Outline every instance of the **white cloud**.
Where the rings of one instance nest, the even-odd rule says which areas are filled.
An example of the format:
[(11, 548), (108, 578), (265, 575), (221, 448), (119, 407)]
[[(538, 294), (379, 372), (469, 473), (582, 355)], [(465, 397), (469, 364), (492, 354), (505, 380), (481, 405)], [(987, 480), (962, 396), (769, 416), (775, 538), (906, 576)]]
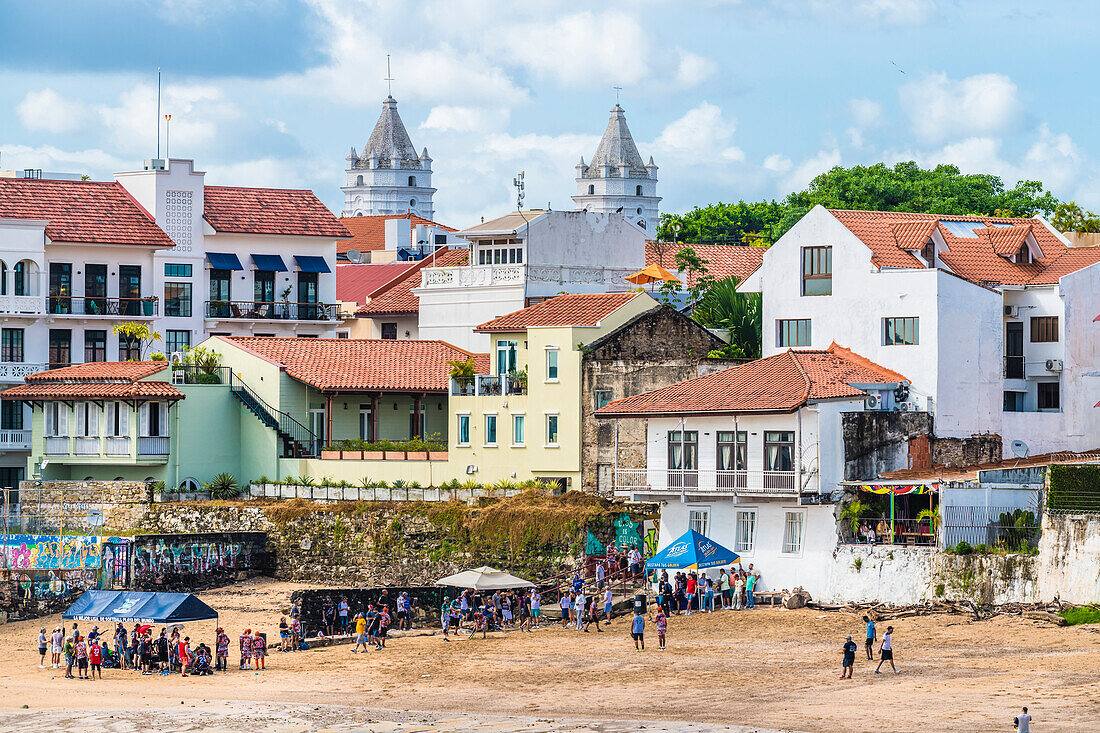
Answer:
[(1053, 134), (1045, 123), (1040, 126), (1039, 137), (1030, 147), (1024, 157), (1023, 164), (1028, 178), (1036, 178), (1052, 189), (1065, 191), (1075, 185), (1082, 176), (1085, 165), (1084, 154), (1067, 133)]
[(652, 145), (655, 154), (675, 159), (678, 163), (689, 162), (705, 162), (719, 156), (727, 160), (744, 160), (744, 154), (739, 148), (728, 144), (736, 128), (736, 120), (724, 116), (720, 107), (705, 101), (666, 126)]
[(814, 177), (833, 168), (841, 163), (841, 156), (839, 150), (834, 149), (830, 150), (822, 150), (810, 157), (805, 159), (792, 169), (789, 174), (781, 180), (779, 190), (781, 194), (797, 191), (806, 187)]
[(66, 99), (52, 89), (46, 88), (41, 90), (28, 92), (18, 106), (16, 111), (23, 126), (29, 130), (35, 131), (39, 130), (54, 134), (68, 133), (78, 130), (86, 124), (89, 116), (86, 107), (78, 102)]
[(419, 127), (423, 130), (428, 130), (462, 132), (485, 132), (507, 128), (511, 110), (505, 108), (489, 109), (473, 107), (440, 105), (432, 108), (424, 122)]
[(882, 106), (879, 102), (866, 98), (855, 98), (850, 100), (848, 104), (849, 112), (854, 123), (860, 127), (868, 127), (876, 124), (881, 120), (882, 114)]
[(936, 4), (931, 0), (863, 0), (855, 3), (853, 9), (854, 13), (870, 21), (886, 25), (918, 25), (926, 22), (936, 13)]
[(5, 168), (15, 169), (36, 168), (47, 171), (86, 174), (95, 179), (107, 179), (114, 172), (135, 167), (132, 160), (120, 158), (97, 148), (73, 151), (66, 151), (53, 146), (1, 145), (0, 150)]
[(681, 51), (679, 65), (676, 75), (677, 83), (682, 87), (693, 87), (711, 77), (717, 70), (717, 65), (711, 59), (686, 51)]
[(991, 73), (974, 75), (958, 81), (952, 80), (941, 72), (899, 87), (900, 106), (910, 119), (917, 135), (927, 141), (935, 142), (958, 136), (984, 135), (1008, 129), (1021, 119), (1023, 107), (1016, 84), (1006, 75)]
[(765, 159), (763, 165), (766, 170), (779, 173), (784, 173), (792, 169), (793, 163), (788, 157), (780, 154), (770, 154)]

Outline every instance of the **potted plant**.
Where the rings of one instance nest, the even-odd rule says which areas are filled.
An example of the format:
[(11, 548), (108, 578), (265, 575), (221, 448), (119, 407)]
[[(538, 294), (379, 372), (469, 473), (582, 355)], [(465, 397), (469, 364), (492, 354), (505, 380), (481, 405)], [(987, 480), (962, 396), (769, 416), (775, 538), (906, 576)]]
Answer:
[(154, 305), (158, 300), (156, 296), (149, 296), (142, 299), (142, 303), (143, 315), (149, 317), (154, 315)]
[(362, 449), (365, 444), (363, 440), (347, 440), (342, 442), (341, 447), (341, 458), (348, 460), (361, 460), (363, 453)]
[(528, 380), (528, 372), (526, 364), (523, 369), (519, 371), (514, 370), (509, 373), (508, 378), (510, 387), (509, 394), (518, 395), (522, 395), (527, 394)]
[(452, 367), (450, 374), (459, 390), (458, 394), (464, 396), (470, 396), (474, 394), (473, 385), (476, 378), (477, 370), (476, 363), (472, 357), (463, 361), (457, 360), (448, 361), (447, 364)]
[(340, 446), (335, 444), (331, 444), (322, 447), (321, 454), (322, 459), (326, 460), (341, 459), (341, 453)]
[(406, 460), (428, 460), (427, 444), (422, 439), (418, 438), (414, 438), (406, 444), (407, 451), (406, 456)]
[(292, 289), (290, 285), (286, 285), (288, 286), (281, 292), (280, 297), (283, 307), (280, 316), (283, 319), (291, 319), (291, 311), (289, 297)]

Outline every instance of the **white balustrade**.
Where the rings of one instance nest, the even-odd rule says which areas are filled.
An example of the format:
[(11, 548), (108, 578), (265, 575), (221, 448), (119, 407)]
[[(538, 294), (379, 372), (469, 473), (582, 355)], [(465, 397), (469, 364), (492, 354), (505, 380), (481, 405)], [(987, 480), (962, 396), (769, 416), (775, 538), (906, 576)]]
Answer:
[(63, 436), (47, 436), (45, 439), (45, 455), (69, 455), (70, 451), (70, 441), (69, 437)]
[(98, 456), (100, 453), (100, 445), (101, 439), (97, 436), (79, 436), (74, 438), (74, 454), (81, 456)]
[[(666, 494), (725, 494), (739, 496), (797, 496), (800, 490), (799, 474), (795, 471), (744, 470), (690, 470), (641, 468), (637, 469), (616, 469), (615, 474), (615, 489), (620, 492)], [(815, 485), (806, 490), (817, 490)]]
[(153, 456), (167, 456), (169, 452), (169, 441), (168, 437), (146, 436), (138, 437), (138, 455)]
[(22, 381), (24, 377), (46, 370), (48, 364), (42, 363), (12, 362), (0, 362), (0, 380), (17, 381)]
[(4, 429), (0, 431), (0, 449), (11, 450), (29, 450), (31, 446), (31, 431), (18, 429)]
[(105, 449), (104, 454), (108, 456), (126, 456), (130, 455), (131, 438), (124, 436), (120, 437), (116, 436), (109, 436), (104, 438)]

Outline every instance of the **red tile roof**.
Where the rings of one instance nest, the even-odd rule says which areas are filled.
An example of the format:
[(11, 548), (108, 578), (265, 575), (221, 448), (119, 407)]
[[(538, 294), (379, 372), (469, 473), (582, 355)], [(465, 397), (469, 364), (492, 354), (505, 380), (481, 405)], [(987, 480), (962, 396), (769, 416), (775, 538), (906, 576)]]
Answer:
[[(716, 280), (734, 277), (742, 281), (754, 272), (762, 263), (766, 248), (737, 245), (705, 244), (677, 244), (646, 242), (646, 265), (658, 264), (675, 272), (675, 255), (681, 249), (688, 247), (694, 250), (699, 257), (707, 262), (707, 273)], [(685, 284), (690, 287), (692, 284), (690, 276)]]
[(338, 264), (336, 268), (336, 299), (345, 302), (353, 302), (363, 305), (376, 295), (397, 284), (412, 270), (418, 268), (419, 262), (402, 262), (398, 263), (370, 264)]
[(858, 398), (866, 393), (851, 384), (888, 384), (907, 380), (898, 374), (834, 344), (826, 351), (788, 351), (742, 365), (648, 392), (614, 401), (597, 411), (597, 416), (659, 414), (754, 412), (791, 412), (810, 401), (840, 398)]
[[(1054, 232), (1039, 219), (847, 210), (829, 210), (833, 216), (870, 248), (872, 262), (879, 267), (922, 268), (927, 264), (899, 245), (895, 225), (904, 224), (902, 231), (910, 232), (908, 227), (918, 222), (932, 222), (950, 251), (940, 253), (937, 258), (953, 272), (963, 278), (979, 284), (1008, 285), (1034, 285), (1055, 283), (1059, 277), (1100, 261), (1100, 247), (1067, 248)], [(1021, 236), (1023, 228), (1029, 228), (1043, 255), (1031, 263), (1013, 263), (1006, 256), (1015, 253), (1026, 236)], [(973, 237), (958, 237), (943, 226), (943, 222), (973, 222), (976, 232), (987, 232)], [(1009, 230), (1005, 233), (987, 233), (989, 229)], [(910, 233), (902, 239), (911, 245)], [(1071, 257), (1062, 259), (1067, 253), (1073, 253)]]
[(164, 248), (173, 247), (174, 243), (155, 223), (153, 217), (131, 197), (118, 182), (103, 182), (0, 178), (0, 218), (48, 220), (44, 231), (52, 242), (134, 245), (145, 245)]
[(347, 237), (350, 233), (310, 190), (214, 186), (206, 186), (204, 190), (204, 218), (218, 233), (236, 233), (327, 237), (332, 238)]
[(281, 365), (290, 376), (321, 391), (332, 392), (445, 392), (449, 389), (450, 371), (447, 361), (474, 358), (480, 373), (489, 373), (489, 355), (473, 353), (439, 340), (323, 339), (239, 337), (221, 337), (227, 342)]
[(918, 220), (916, 221), (901, 221), (891, 223), (890, 227), (898, 247), (905, 250), (921, 250), (931, 237), (937, 226), (936, 220)]
[(350, 233), (351, 239), (343, 239), (337, 242), (337, 254), (343, 254), (352, 249), (362, 252), (381, 250), (385, 248), (385, 222), (390, 219), (409, 219), (412, 231), (419, 224), (436, 227), (452, 233), (455, 229), (414, 214), (408, 213), (397, 215), (383, 215), (342, 217), (338, 220)]
[(532, 327), (585, 327), (598, 326), (601, 320), (637, 297), (649, 297), (643, 293), (631, 291), (622, 293), (570, 294), (557, 296), (520, 310), (499, 317), (476, 327), (474, 331), (483, 333), (498, 332), (520, 332)]
[(167, 362), (161, 361), (91, 362), (39, 372), (25, 377), (26, 383), (67, 382), (133, 382), (151, 376), (167, 369)]
[(414, 268), (402, 280), (380, 293), (365, 305), (357, 309), (356, 315), (367, 317), (382, 316), (415, 315), (419, 313), (419, 298), (411, 291), (421, 285), (422, 277), (421, 270), (426, 267), (444, 267), (465, 265), (467, 258), (467, 249), (442, 249), (416, 263)]
[(980, 238), (989, 242), (994, 252), (999, 255), (1005, 257), (1016, 255), (1032, 230), (1031, 224), (1017, 225), (1006, 227), (989, 227), (975, 230)]

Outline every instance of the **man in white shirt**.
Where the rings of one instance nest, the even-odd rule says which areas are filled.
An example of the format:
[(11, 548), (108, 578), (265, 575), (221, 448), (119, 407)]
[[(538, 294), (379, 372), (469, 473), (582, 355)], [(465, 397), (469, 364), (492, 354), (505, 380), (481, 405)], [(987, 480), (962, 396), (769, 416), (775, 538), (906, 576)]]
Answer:
[(880, 649), (880, 661), (878, 666), (875, 671), (876, 674), (881, 674), (881, 667), (884, 662), (889, 661), (891, 667), (895, 675), (899, 673), (894, 664), (892, 650), (892, 638), (893, 626), (888, 626), (886, 632), (883, 637)]
[(595, 570), (597, 584), (597, 588), (603, 590), (606, 573), (606, 570), (603, 561), (597, 563)]
[(583, 629), (585, 611), (587, 607), (587, 600), (582, 591), (579, 591), (574, 602), (574, 607), (576, 610), (576, 629), (579, 630)]
[(1016, 724), (1016, 733), (1030, 733), (1030, 727), (1031, 717), (1026, 706), (1022, 708), (1022, 714), (1018, 715), (1015, 720)]

